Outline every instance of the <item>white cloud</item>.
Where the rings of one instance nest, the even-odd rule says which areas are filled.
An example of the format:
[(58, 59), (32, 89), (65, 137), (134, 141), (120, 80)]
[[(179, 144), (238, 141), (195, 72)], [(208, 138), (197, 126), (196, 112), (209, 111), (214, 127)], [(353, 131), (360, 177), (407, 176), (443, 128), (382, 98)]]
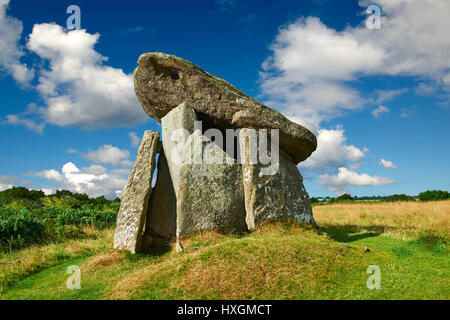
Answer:
[(327, 27), (317, 18), (310, 17), (305, 19), (300, 19), (284, 28), (282, 28), (271, 47), (273, 55), (266, 60), (263, 65), (264, 70), (261, 74), (262, 86), (262, 94), (267, 104), (286, 114), (289, 118), (302, 124), (316, 131), (322, 121), (331, 119), (341, 115), (344, 110), (356, 110), (362, 107), (365, 101), (357, 91), (345, 85), (344, 81), (354, 80), (357, 73), (368, 73), (381, 67), (385, 53), (372, 43), (360, 44), (349, 34), (337, 32)]
[(359, 79), (363, 76), (380, 75), (401, 76), (405, 75), (416, 76), (420, 79), (426, 78), (438, 84), (446, 85), (450, 78), (448, 71), (450, 67), (450, 21), (448, 17), (450, 10), (450, 2), (446, 0), (422, 0), (408, 1), (377, 0), (373, 1), (360, 1), (361, 6), (366, 7), (373, 2), (380, 5), (384, 14), (382, 18), (382, 30), (368, 30), (363, 22), (359, 27), (348, 27), (339, 32), (326, 26), (317, 17), (302, 18), (280, 29), (279, 33), (271, 47), (272, 55), (264, 62), (261, 76), (263, 96), (268, 104), (287, 114), (291, 119), (296, 120), (314, 130), (318, 130), (320, 122), (339, 116), (346, 110), (356, 110), (366, 103), (374, 102), (380, 104), (387, 99), (391, 99), (396, 95), (404, 93), (405, 89), (392, 90), (380, 95), (378, 101), (364, 100), (357, 91), (350, 86), (351, 81)]
[(71, 154), (77, 154), (78, 152), (79, 151), (73, 148), (70, 148), (66, 150), (66, 153)]
[(380, 105), (379, 107), (375, 109), (371, 112), (374, 117), (377, 118), (381, 117), (382, 114), (388, 113), (391, 111), (386, 106), (382, 106)]
[(398, 167), (391, 161), (386, 160), (382, 159), (381, 159), (379, 163), (382, 166), (387, 169), (394, 170), (398, 170)]
[[(359, 1), (360, 5), (366, 8), (374, 2), (383, 7), (382, 30), (369, 30), (363, 21), (356, 27), (347, 27), (341, 31), (337, 31), (324, 25), (319, 19), (314, 17), (302, 18), (281, 28), (271, 47), (272, 53), (263, 64), (260, 78), (261, 82), (261, 95), (264, 99), (265, 103), (287, 115), (290, 119), (304, 125), (318, 134), (319, 149), (301, 165), (307, 169), (313, 168), (316, 172), (336, 170), (336, 175), (322, 175), (321, 183), (336, 183), (338, 178), (349, 184), (363, 180), (373, 183), (391, 181), (390, 179), (357, 174), (354, 170), (358, 167), (359, 160), (353, 162), (348, 159), (349, 150), (353, 150), (361, 160), (365, 152), (356, 147), (345, 144), (345, 137), (338, 132), (322, 131), (321, 127), (324, 122), (370, 105), (379, 108), (373, 113), (377, 117), (388, 110), (383, 104), (408, 90), (401, 89), (367, 92), (365, 96), (379, 95), (377, 98), (363, 98), (360, 93), (353, 84), (365, 77), (374, 76), (412, 76), (421, 82), (426, 81), (445, 93), (441, 95), (448, 100), (450, 77), (448, 71), (450, 67), (450, 21), (448, 17), (450, 10), (450, 2), (446, 0), (394, 0), (376, 0), (374, 1)], [(402, 109), (402, 117), (410, 114)], [(337, 143), (326, 143), (330, 139), (334, 139)]]
[(20, 115), (16, 114), (16, 115), (12, 114), (6, 116), (6, 120), (3, 122), (4, 124), (15, 125), (22, 125), (31, 130), (37, 133), (42, 134), (45, 127), (45, 123), (37, 123), (33, 120), (25, 118), (21, 118)]
[(9, 176), (0, 174), (0, 191), (3, 191), (11, 188), (18, 185), (23, 186), (29, 187), (32, 185), (31, 182), (19, 179), (17, 176)]
[(391, 179), (383, 177), (373, 176), (366, 174), (359, 174), (344, 167), (338, 168), (338, 173), (334, 175), (324, 174), (319, 176), (319, 183), (322, 185), (327, 186), (338, 194), (341, 194), (347, 192), (347, 185), (358, 186), (381, 186), (394, 183), (395, 181)]
[(117, 192), (120, 192), (126, 183), (128, 177), (113, 171), (107, 172), (107, 170), (100, 166), (92, 166), (79, 169), (73, 162), (67, 162), (62, 168), (61, 172), (51, 169), (36, 173), (30, 173), (31, 176), (40, 176), (49, 180), (53, 183), (54, 187), (49, 187), (45, 188), (46, 191), (52, 193), (57, 189), (69, 190), (78, 193), (85, 193), (92, 197), (104, 196), (109, 199), (114, 199)]
[(39, 177), (51, 180), (60, 181), (64, 178), (63, 177), (57, 170), (52, 169), (48, 170), (44, 170), (40, 172), (26, 174), (29, 176), (32, 176)]
[(384, 103), (393, 99), (397, 96), (401, 95), (409, 91), (408, 88), (401, 88), (403, 89), (389, 90), (377, 90), (376, 93), (378, 94), (378, 98), (374, 101), (374, 104), (379, 105)]
[(416, 94), (419, 95), (427, 96), (434, 95), (436, 92), (436, 87), (432, 85), (425, 83), (424, 84), (423, 82), (419, 84), (415, 91)]
[(104, 145), (99, 148), (82, 155), (82, 157), (97, 163), (105, 164), (109, 164), (115, 166), (132, 166), (134, 162), (127, 160), (130, 156), (129, 150), (123, 150), (118, 148), (111, 145)]
[(320, 129), (318, 133), (318, 148), (312, 155), (312, 156), (305, 161), (301, 163), (301, 167), (307, 168), (317, 172), (324, 172), (329, 168), (336, 168), (349, 165), (354, 166), (358, 166), (359, 164), (366, 155), (367, 150), (362, 150), (352, 145), (346, 145), (346, 141), (347, 139), (344, 134), (344, 130), (340, 128), (330, 130), (324, 129)]
[(107, 169), (104, 167), (100, 165), (91, 165), (91, 166), (84, 168), (83, 172), (84, 171), (86, 173), (95, 175), (99, 175), (103, 174), (107, 172)]
[(0, 175), (0, 191), (3, 191), (9, 189), (13, 187), (16, 181), (16, 178), (14, 177), (9, 177), (5, 175)]
[(41, 189), (42, 193), (43, 191), (46, 196), (54, 194), (57, 191), (51, 188), (41, 188), (40, 191)]
[(386, 54), (386, 58), (383, 62), (382, 73), (390, 75), (402, 75), (425, 76), (440, 82), (447, 72), (450, 64), (448, 57), (450, 53), (450, 38), (449, 34), (450, 24), (448, 17), (450, 10), (450, 2), (446, 0), (399, 0), (395, 1), (389, 0), (360, 1), (360, 5), (365, 7), (373, 3), (380, 5), (385, 16), (382, 17), (382, 29), (378, 32), (364, 28), (351, 29), (347, 32), (352, 33), (359, 43), (376, 43)]
[(130, 131), (129, 136), (131, 143), (132, 147), (135, 148), (139, 147), (141, 140), (136, 134), (135, 132), (131, 132)]
[(38, 108), (36, 104), (31, 103), (27, 106), (27, 110), (21, 113), (7, 115), (5, 120), (1, 123), (9, 125), (21, 125), (37, 133), (42, 134), (46, 124), (41, 121), (39, 122), (31, 117), (35, 117), (38, 112)]
[(37, 87), (47, 106), (39, 109), (42, 117), (49, 123), (61, 126), (78, 126), (88, 129), (102, 127), (110, 127), (129, 126), (144, 122), (148, 119), (141, 107), (134, 92), (133, 75), (124, 73), (121, 69), (112, 68), (103, 64), (107, 59), (93, 49), (98, 40), (100, 34), (90, 34), (83, 30), (74, 30), (67, 33), (61, 26), (54, 24), (35, 24), (27, 42), (27, 48), (48, 62), (48, 69), (42, 69), (39, 73), (39, 83)]
[(24, 55), (23, 51), (19, 44), (23, 29), (22, 22), (17, 19), (7, 15), (6, 13), (10, 0), (0, 0), (0, 71), (4, 70), (11, 74), (16, 81), (22, 84), (25, 84), (32, 80), (34, 73), (25, 64), (20, 62), (20, 58)]

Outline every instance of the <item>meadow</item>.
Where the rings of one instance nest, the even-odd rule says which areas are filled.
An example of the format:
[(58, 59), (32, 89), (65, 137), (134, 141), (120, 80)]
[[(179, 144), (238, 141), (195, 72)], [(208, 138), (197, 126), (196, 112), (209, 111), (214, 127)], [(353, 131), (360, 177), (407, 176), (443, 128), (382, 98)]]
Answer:
[[(7, 250), (0, 254), (0, 299), (445, 299), (450, 299), (450, 263), (449, 252), (450, 200), (431, 202), (379, 202), (375, 201), (321, 205), (313, 208), (320, 230), (290, 222), (267, 224), (255, 232), (243, 236), (223, 235), (211, 232), (192, 237), (183, 253), (176, 253), (173, 247), (156, 248), (150, 253), (134, 255), (112, 249), (113, 228), (104, 224), (98, 225), (86, 218), (82, 225), (73, 223), (82, 231), (82, 236), (53, 240), (17, 250)], [(81, 266), (81, 290), (71, 290), (66, 287), (67, 267), (73, 265)], [(379, 266), (381, 274), (381, 288), (370, 290), (367, 286), (368, 266)]]

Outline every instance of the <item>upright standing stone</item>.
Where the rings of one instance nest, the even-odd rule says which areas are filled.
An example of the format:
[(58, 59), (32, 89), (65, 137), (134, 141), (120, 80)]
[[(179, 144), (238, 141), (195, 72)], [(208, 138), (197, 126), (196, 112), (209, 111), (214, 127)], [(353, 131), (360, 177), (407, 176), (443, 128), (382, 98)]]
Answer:
[(168, 240), (176, 238), (176, 197), (166, 158), (162, 151), (159, 157), (157, 166), (158, 170), (156, 183), (149, 201), (149, 205), (146, 222), (145, 235), (147, 236), (160, 238)]
[(183, 238), (191, 234), (206, 230), (219, 230), (225, 232), (246, 230), (244, 199), (241, 168), (230, 159), (224, 151), (208, 138), (202, 135), (201, 130), (195, 130), (196, 113), (183, 103), (162, 118), (163, 145), (173, 183), (177, 201), (177, 238)]
[(182, 165), (183, 165), (184, 151), (186, 143), (189, 137), (194, 131), (194, 126), (197, 119), (196, 115), (193, 109), (187, 106), (183, 103), (164, 118), (161, 120), (162, 128), (162, 140), (164, 152), (167, 160), (173, 185), (175, 191), (178, 190), (179, 172)]
[[(190, 164), (182, 166), (180, 170), (177, 194), (177, 237), (182, 238), (206, 230), (217, 230), (225, 233), (246, 231), (244, 197), (241, 166), (235, 163), (227, 164), (230, 160), (225, 152), (209, 139), (196, 130), (187, 141), (188, 146), (198, 143), (198, 148), (204, 156), (202, 164)], [(223, 159), (221, 163), (215, 163), (212, 156)], [(185, 151), (186, 156), (190, 152), (195, 153), (195, 147)]]
[(149, 199), (152, 191), (152, 179), (156, 164), (155, 159), (159, 144), (160, 136), (158, 132), (152, 131), (146, 131), (137, 154), (135, 165), (128, 179), (127, 184), (123, 190), (121, 196), (121, 206), (118, 213), (117, 224), (114, 240), (114, 248), (119, 249), (127, 250), (135, 254), (140, 248)]
[(251, 149), (248, 140), (244, 142), (244, 138), (249, 136), (248, 129), (241, 129), (240, 144), (242, 155), (243, 184), (244, 184), (246, 216), (247, 228), (252, 231), (258, 226), (267, 221), (290, 219), (300, 222), (313, 223), (312, 209), (309, 201), (309, 197), (303, 185), (303, 179), (298, 169), (288, 155), (281, 150), (279, 154), (279, 165), (277, 173), (273, 175), (263, 175), (261, 170), (264, 166), (260, 164), (251, 162), (251, 158), (255, 159), (258, 158), (250, 154), (258, 149)]

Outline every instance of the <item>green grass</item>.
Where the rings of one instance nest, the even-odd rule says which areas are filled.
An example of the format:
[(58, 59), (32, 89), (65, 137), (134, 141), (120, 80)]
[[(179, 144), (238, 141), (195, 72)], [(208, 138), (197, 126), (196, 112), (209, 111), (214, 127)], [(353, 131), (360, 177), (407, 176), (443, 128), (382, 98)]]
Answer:
[[(338, 226), (325, 228), (320, 232), (301, 226), (286, 224), (278, 224), (265, 227), (254, 233), (241, 237), (219, 235), (212, 233), (197, 236), (191, 239), (186, 250), (178, 254), (169, 248), (163, 248), (148, 254), (132, 255), (112, 250), (109, 245), (100, 245), (85, 255), (64, 257), (30, 275), (26, 274), (19, 280), (4, 289), (1, 299), (450, 299), (450, 262), (447, 242), (438, 237), (424, 233), (413, 240), (406, 241), (385, 236), (375, 232), (350, 232)], [(81, 290), (70, 290), (65, 287), (67, 277), (66, 270), (69, 265), (80, 265), (82, 271)], [(367, 267), (377, 264), (381, 270), (381, 290), (370, 290), (366, 287)], [(367, 247), (371, 250), (365, 253), (362, 247)], [(340, 245), (346, 243), (350, 248)]]

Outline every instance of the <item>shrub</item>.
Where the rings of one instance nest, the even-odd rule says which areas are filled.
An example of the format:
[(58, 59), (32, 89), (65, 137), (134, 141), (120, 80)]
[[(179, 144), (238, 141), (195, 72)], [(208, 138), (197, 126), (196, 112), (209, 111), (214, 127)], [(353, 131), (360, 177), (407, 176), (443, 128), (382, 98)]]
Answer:
[(421, 201), (432, 201), (445, 200), (449, 199), (449, 192), (445, 191), (437, 190), (429, 190), (424, 192), (423, 192), (418, 195), (418, 199)]
[(0, 198), (19, 199), (26, 199), (36, 201), (45, 196), (44, 192), (40, 191), (32, 190), (28, 190), (27, 188), (23, 187), (13, 187), (13, 188), (0, 192)]
[(105, 201), (101, 200), (101, 205), (93, 201), (82, 203), (76, 199), (67, 197), (61, 199), (53, 196), (47, 197), (42, 200), (43, 205), (30, 210), (22, 200), (16, 200), (0, 208), (0, 251), (17, 250), (33, 245), (37, 245), (77, 238), (84, 237), (83, 228), (87, 226), (99, 229), (111, 228), (115, 226), (120, 202)]
[(0, 216), (0, 246), (3, 250), (7, 249), (11, 250), (23, 248), (30, 245), (40, 243), (44, 238), (45, 225), (32, 217), (31, 218), (26, 209), (13, 214), (4, 214)]
[(310, 198), (310, 203), (312, 204), (319, 203), (319, 202), (318, 198), (314, 197)]
[(391, 195), (388, 199), (388, 201), (415, 201), (415, 198), (410, 196), (408, 196), (405, 194), (393, 194), (395, 195)]

